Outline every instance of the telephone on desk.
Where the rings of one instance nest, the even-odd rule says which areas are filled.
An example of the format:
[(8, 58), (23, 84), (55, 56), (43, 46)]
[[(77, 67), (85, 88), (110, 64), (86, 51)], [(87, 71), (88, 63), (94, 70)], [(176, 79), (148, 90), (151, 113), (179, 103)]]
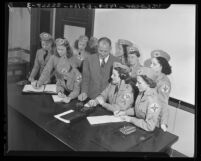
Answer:
[(80, 101), (76, 103), (76, 106), (75, 110), (79, 112), (83, 113), (87, 115), (89, 115), (89, 114), (94, 112), (96, 108), (96, 107), (85, 106), (86, 102), (88, 102), (88, 100), (87, 100), (83, 102)]
[(136, 127), (134, 126), (129, 125), (125, 126), (119, 129), (121, 133), (125, 134), (123, 135), (128, 135), (136, 131)]

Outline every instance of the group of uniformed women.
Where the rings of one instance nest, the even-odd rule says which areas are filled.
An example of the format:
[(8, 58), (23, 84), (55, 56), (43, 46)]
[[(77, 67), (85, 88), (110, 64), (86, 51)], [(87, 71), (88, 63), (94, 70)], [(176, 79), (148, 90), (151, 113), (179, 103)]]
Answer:
[[(115, 116), (119, 116), (126, 121), (131, 123), (147, 131), (153, 131), (156, 126), (161, 128), (166, 132), (168, 125), (168, 117), (169, 113), (168, 108), (168, 101), (171, 88), (171, 83), (167, 76), (167, 75), (171, 74), (171, 67), (169, 64), (170, 57), (164, 50), (153, 50), (151, 53), (151, 58), (146, 60), (142, 66), (139, 62), (140, 53), (137, 47), (131, 42), (127, 40), (119, 39), (116, 45), (116, 52), (115, 56), (119, 57), (120, 62), (114, 62), (111, 77), (112, 81), (108, 85), (95, 99), (89, 101), (85, 106), (95, 106), (99, 104), (106, 109), (113, 112)], [(59, 97), (62, 97), (64, 102), (68, 103), (73, 99), (77, 98), (80, 93), (80, 84), (82, 81), (82, 63), (86, 57), (97, 53), (98, 45), (98, 40), (93, 37), (89, 40), (87, 36), (80, 36), (78, 40), (75, 43), (74, 50), (70, 45), (67, 39), (58, 38), (54, 41), (51, 35), (47, 33), (41, 33), (40, 35), (42, 48), (37, 51), (33, 69), (30, 75), (29, 80), (35, 89), (44, 84), (51, 83), (51, 79), (55, 76), (56, 80), (56, 88)], [(39, 70), (39, 80), (34, 80)]]

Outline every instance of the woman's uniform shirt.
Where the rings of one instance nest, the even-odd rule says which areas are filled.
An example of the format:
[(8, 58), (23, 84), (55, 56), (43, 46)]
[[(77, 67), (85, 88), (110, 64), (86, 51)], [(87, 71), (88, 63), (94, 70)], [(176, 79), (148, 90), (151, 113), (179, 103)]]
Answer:
[(74, 49), (73, 52), (74, 55), (77, 59), (78, 68), (81, 73), (82, 71), (83, 66), (82, 68), (83, 65), (83, 60), (85, 60), (87, 56), (91, 55), (86, 51), (85, 50), (80, 52), (78, 49)]
[(158, 95), (154, 88), (149, 90), (150, 91), (140, 92), (139, 94), (136, 101), (134, 109), (134, 117), (131, 118), (131, 122), (137, 126), (147, 131), (153, 131), (157, 125), (158, 127), (159, 125), (159, 115), (161, 110), (161, 106), (158, 100)]
[(77, 49), (75, 49), (74, 48), (73, 53), (80, 61), (83, 61), (89, 54), (86, 50), (80, 51)]
[[(45, 66), (53, 53), (53, 50), (49, 51), (49, 52), (41, 48), (42, 49), (37, 50), (37, 51), (34, 64), (32, 71), (30, 75), (31, 78), (35, 78), (36, 74), (37, 76), (38, 70), (39, 72), (39, 76), (40, 76), (45, 67)], [(48, 80), (46, 81), (49, 82), (50, 82), (50, 78), (55, 74), (53, 73), (52, 72)]]
[(108, 101), (111, 106), (110, 109), (112, 111), (121, 110), (125, 110), (131, 107), (133, 103), (133, 95), (132, 88), (129, 84), (125, 84), (125, 82), (121, 82), (120, 86), (118, 87), (118, 91), (115, 92), (117, 85), (110, 83), (106, 88), (98, 97), (104, 100), (104, 102)]
[(79, 95), (80, 91), (81, 75), (77, 69), (76, 70), (76, 65), (75, 60), (72, 56), (71, 58), (58, 57), (54, 55), (53, 55), (48, 62), (39, 80), (38, 80), (40, 84), (44, 84), (50, 73), (54, 68), (55, 70), (55, 75), (57, 79), (57, 84), (56, 82), (57, 88), (56, 87), (57, 93), (60, 92), (64, 93), (65, 89), (66, 90), (71, 93), (68, 95), (73, 99), (77, 97)]
[(159, 100), (161, 101), (162, 108), (160, 116), (161, 123), (159, 124), (163, 124), (168, 125), (169, 111), (168, 104), (169, 96), (171, 89), (171, 83), (167, 76), (165, 74), (161, 73), (157, 78), (156, 82), (157, 84), (157, 91), (159, 96)]

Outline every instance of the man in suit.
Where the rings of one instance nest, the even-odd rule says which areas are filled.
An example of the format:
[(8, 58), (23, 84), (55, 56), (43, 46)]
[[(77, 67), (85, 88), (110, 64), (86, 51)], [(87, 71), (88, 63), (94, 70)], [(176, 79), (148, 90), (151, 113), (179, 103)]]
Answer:
[(88, 96), (91, 100), (92, 99), (96, 98), (106, 87), (109, 83), (110, 78), (113, 65), (113, 62), (120, 62), (120, 60), (116, 57), (111, 54), (110, 55), (111, 47), (111, 41), (108, 37), (103, 37), (98, 40), (98, 53), (89, 56), (84, 60), (82, 77), (83, 77), (82, 83), (81, 86), (81, 93), (78, 97), (79, 101), (84, 101)]

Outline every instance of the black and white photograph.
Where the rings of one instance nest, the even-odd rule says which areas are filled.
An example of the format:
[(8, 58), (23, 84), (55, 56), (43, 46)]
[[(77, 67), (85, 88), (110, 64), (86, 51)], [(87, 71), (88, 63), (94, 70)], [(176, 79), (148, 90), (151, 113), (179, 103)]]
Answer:
[(194, 158), (196, 154), (196, 123), (195, 113), (196, 95), (195, 91), (196, 65), (196, 4), (130, 4), (126, 5), (108, 4), (101, 4), (26, 3), (10, 2), (6, 5), (8, 26), (6, 35), (7, 45), (7, 52), (5, 53), (7, 70), (7, 85), (7, 100), (6, 115), (7, 131), (6, 142), (4, 146), (4, 155), (12, 155), (12, 152), (22, 153), (30, 152), (30, 156), (38, 154), (33, 152), (48, 152), (52, 155), (56, 152), (76, 154), (78, 152), (101, 155), (101, 152), (112, 152), (113, 155), (118, 156), (119, 152), (129, 152), (129, 157), (144, 156), (149, 153), (149, 157), (161, 154), (168, 158)]

